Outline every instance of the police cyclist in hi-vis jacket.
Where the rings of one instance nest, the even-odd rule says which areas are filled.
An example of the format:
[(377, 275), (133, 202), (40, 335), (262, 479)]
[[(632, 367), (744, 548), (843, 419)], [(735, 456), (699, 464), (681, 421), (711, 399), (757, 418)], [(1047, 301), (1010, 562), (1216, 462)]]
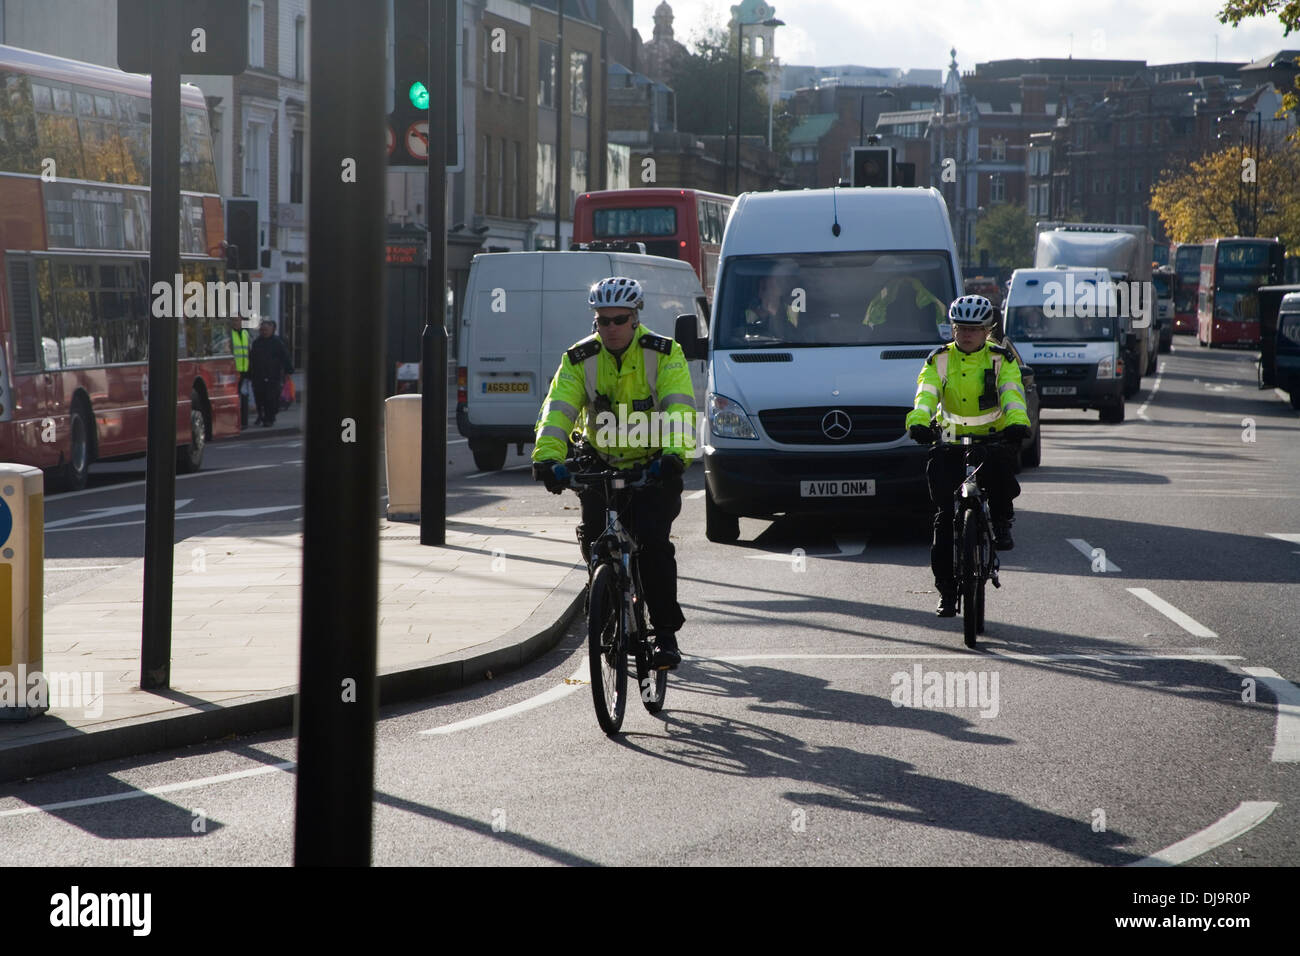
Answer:
[[(1017, 362), (1008, 349), (987, 340), (993, 324), (993, 307), (986, 297), (969, 295), (954, 300), (947, 312), (955, 340), (930, 352), (918, 377), (914, 407), (904, 420), (910, 435), (917, 443), (932, 443), (936, 437), (930, 422), (936, 418), (941, 428), (956, 435), (982, 435), (997, 431), (1006, 439), (1006, 445), (984, 444), (974, 446), (973, 453), (982, 463), (977, 475), (988, 497), (996, 548), (1003, 552), (1013, 547), (1010, 529), (1014, 516), (1012, 501), (1021, 492), (1014, 475), (1014, 456), (1030, 432), (1024, 388)], [(953, 567), (953, 496), (965, 473), (961, 447), (938, 444), (932, 449), (927, 464), (927, 481), (935, 513), (931, 554), (932, 569), (940, 598), (936, 613), (942, 617), (955, 616), (956, 590)]]
[[(643, 466), (661, 481), (639, 490), (622, 519), (640, 545), (639, 560), (647, 607), (656, 634), (653, 667), (675, 669), (682, 660), (675, 635), (685, 622), (677, 598), (676, 550), (670, 540), (671, 525), (681, 508), (682, 476), (695, 448), (694, 388), (682, 346), (641, 326), (638, 318), (645, 299), (638, 280), (614, 275), (591, 286), (588, 301), (596, 314), (592, 333), (564, 353), (538, 417), (532, 476), (558, 495), (569, 483), (564, 461), (575, 426), (580, 427), (586, 447), (610, 466), (621, 470)], [(590, 487), (581, 491), (582, 523), (578, 534), (585, 560), (588, 556), (586, 542), (594, 541), (605, 529), (606, 506), (603, 488)]]

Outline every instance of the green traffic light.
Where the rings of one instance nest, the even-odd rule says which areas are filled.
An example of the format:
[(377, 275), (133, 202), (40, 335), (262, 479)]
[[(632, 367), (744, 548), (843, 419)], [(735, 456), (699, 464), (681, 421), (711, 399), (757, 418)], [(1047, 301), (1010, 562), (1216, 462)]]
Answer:
[(429, 109), (429, 95), (428, 90), (424, 83), (417, 81), (410, 86), (408, 94), (410, 101), (417, 109), (424, 110)]

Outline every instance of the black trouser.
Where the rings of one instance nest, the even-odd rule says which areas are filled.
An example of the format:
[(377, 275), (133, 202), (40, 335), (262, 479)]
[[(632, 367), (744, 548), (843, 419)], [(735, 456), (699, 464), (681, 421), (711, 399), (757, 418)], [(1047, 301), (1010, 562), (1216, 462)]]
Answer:
[[(630, 505), (620, 516), (623, 524), (637, 541), (640, 549), (638, 557), (644, 596), (653, 628), (657, 633), (676, 632), (684, 624), (684, 617), (677, 601), (677, 578), (674, 546), (670, 539), (671, 524), (681, 510), (682, 480), (678, 478), (663, 484), (635, 490)], [(605, 496), (602, 488), (592, 487), (581, 493), (582, 517), (582, 537), (585, 542), (593, 542), (605, 531), (607, 518)]]
[[(926, 470), (931, 499), (936, 508), (931, 551), (931, 563), (937, 591), (950, 591), (955, 587), (953, 567), (953, 547), (954, 495), (965, 476), (963, 449), (959, 447), (936, 446), (931, 451)], [(987, 496), (992, 520), (996, 523), (1011, 520), (1014, 514), (1012, 500), (1020, 494), (1020, 487), (1014, 475), (1014, 455), (1018, 453), (1018, 447), (1004, 444), (982, 444), (972, 446), (972, 463), (980, 466), (977, 476), (980, 486)]]
[(281, 390), (281, 384), (278, 378), (263, 377), (254, 381), (254, 389), (258, 407), (258, 413), (264, 423), (274, 423), (279, 407), (279, 402)]
[(244, 390), (244, 384), (248, 379), (248, 373), (245, 371), (239, 373), (239, 383), (238, 390), (240, 406), (240, 424), (241, 430), (248, 428), (248, 398)]

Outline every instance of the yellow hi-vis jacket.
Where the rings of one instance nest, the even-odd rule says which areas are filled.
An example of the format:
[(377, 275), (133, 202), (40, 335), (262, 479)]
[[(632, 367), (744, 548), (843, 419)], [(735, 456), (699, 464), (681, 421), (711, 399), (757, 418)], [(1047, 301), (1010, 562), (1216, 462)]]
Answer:
[(249, 332), (243, 328), (232, 330), (232, 346), (236, 371), (242, 373), (247, 372), (249, 365)]
[[(944, 429), (951, 425), (955, 434), (984, 434), (1016, 424), (1029, 426), (1024, 388), (1017, 363), (1008, 349), (986, 342), (979, 350), (969, 354), (961, 352), (953, 342), (935, 349), (927, 358), (918, 377), (913, 409), (905, 418), (906, 427), (929, 424), (936, 416)], [(985, 371), (992, 368), (996, 394), (985, 398), (985, 408), (980, 407), (981, 396), (985, 394)]]
[(862, 324), (873, 328), (884, 323), (889, 305), (900, 295), (911, 294), (916, 307), (922, 310), (928, 308), (933, 312), (936, 325), (947, 324), (947, 306), (916, 279), (908, 278), (901, 280), (896, 280), (883, 288), (869, 303)]
[(684, 466), (693, 455), (695, 444), (694, 391), (686, 358), (679, 343), (640, 327), (621, 357), (621, 367), (602, 346), (597, 333), (583, 339), (565, 352), (539, 415), (532, 461), (557, 461), (565, 459), (570, 432), (579, 424), (587, 443), (612, 466), (626, 469), (649, 460), (658, 450), (681, 457)]

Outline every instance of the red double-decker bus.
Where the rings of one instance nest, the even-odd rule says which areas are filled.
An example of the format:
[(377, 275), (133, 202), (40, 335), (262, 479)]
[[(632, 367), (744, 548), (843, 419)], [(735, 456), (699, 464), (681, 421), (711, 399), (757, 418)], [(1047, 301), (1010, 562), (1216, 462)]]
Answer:
[[(157, 298), (149, 284), (150, 81), (147, 77), (0, 45), (0, 327), (0, 459), (51, 469), (52, 484), (63, 489), (82, 488), (93, 461), (141, 456), (146, 451), (148, 322)], [(177, 464), (181, 472), (199, 469), (207, 441), (239, 432), (239, 400), (228, 318), (212, 317), (206, 308), (186, 308), (177, 322), (178, 349)], [(182, 87), (181, 198), (181, 280), (217, 289), (224, 317), (228, 300), (222, 244), (224, 226), (204, 97), (196, 87)]]
[(1173, 255), (1173, 266), (1175, 271), (1174, 294), (1174, 317), (1173, 330), (1177, 333), (1191, 333), (1197, 330), (1198, 295), (1202, 249), (1202, 243), (1179, 243), (1175, 248)]
[(1280, 284), (1283, 277), (1284, 248), (1278, 239), (1232, 237), (1209, 240), (1203, 244), (1197, 318), (1197, 336), (1199, 345), (1212, 347), (1224, 345), (1258, 346), (1260, 339), (1260, 286)]
[(633, 188), (582, 193), (576, 198), (574, 214), (574, 242), (633, 241), (645, 243), (647, 253), (687, 261), (694, 267), (707, 294), (712, 299), (721, 242), (734, 197), (690, 189), (668, 188)]

